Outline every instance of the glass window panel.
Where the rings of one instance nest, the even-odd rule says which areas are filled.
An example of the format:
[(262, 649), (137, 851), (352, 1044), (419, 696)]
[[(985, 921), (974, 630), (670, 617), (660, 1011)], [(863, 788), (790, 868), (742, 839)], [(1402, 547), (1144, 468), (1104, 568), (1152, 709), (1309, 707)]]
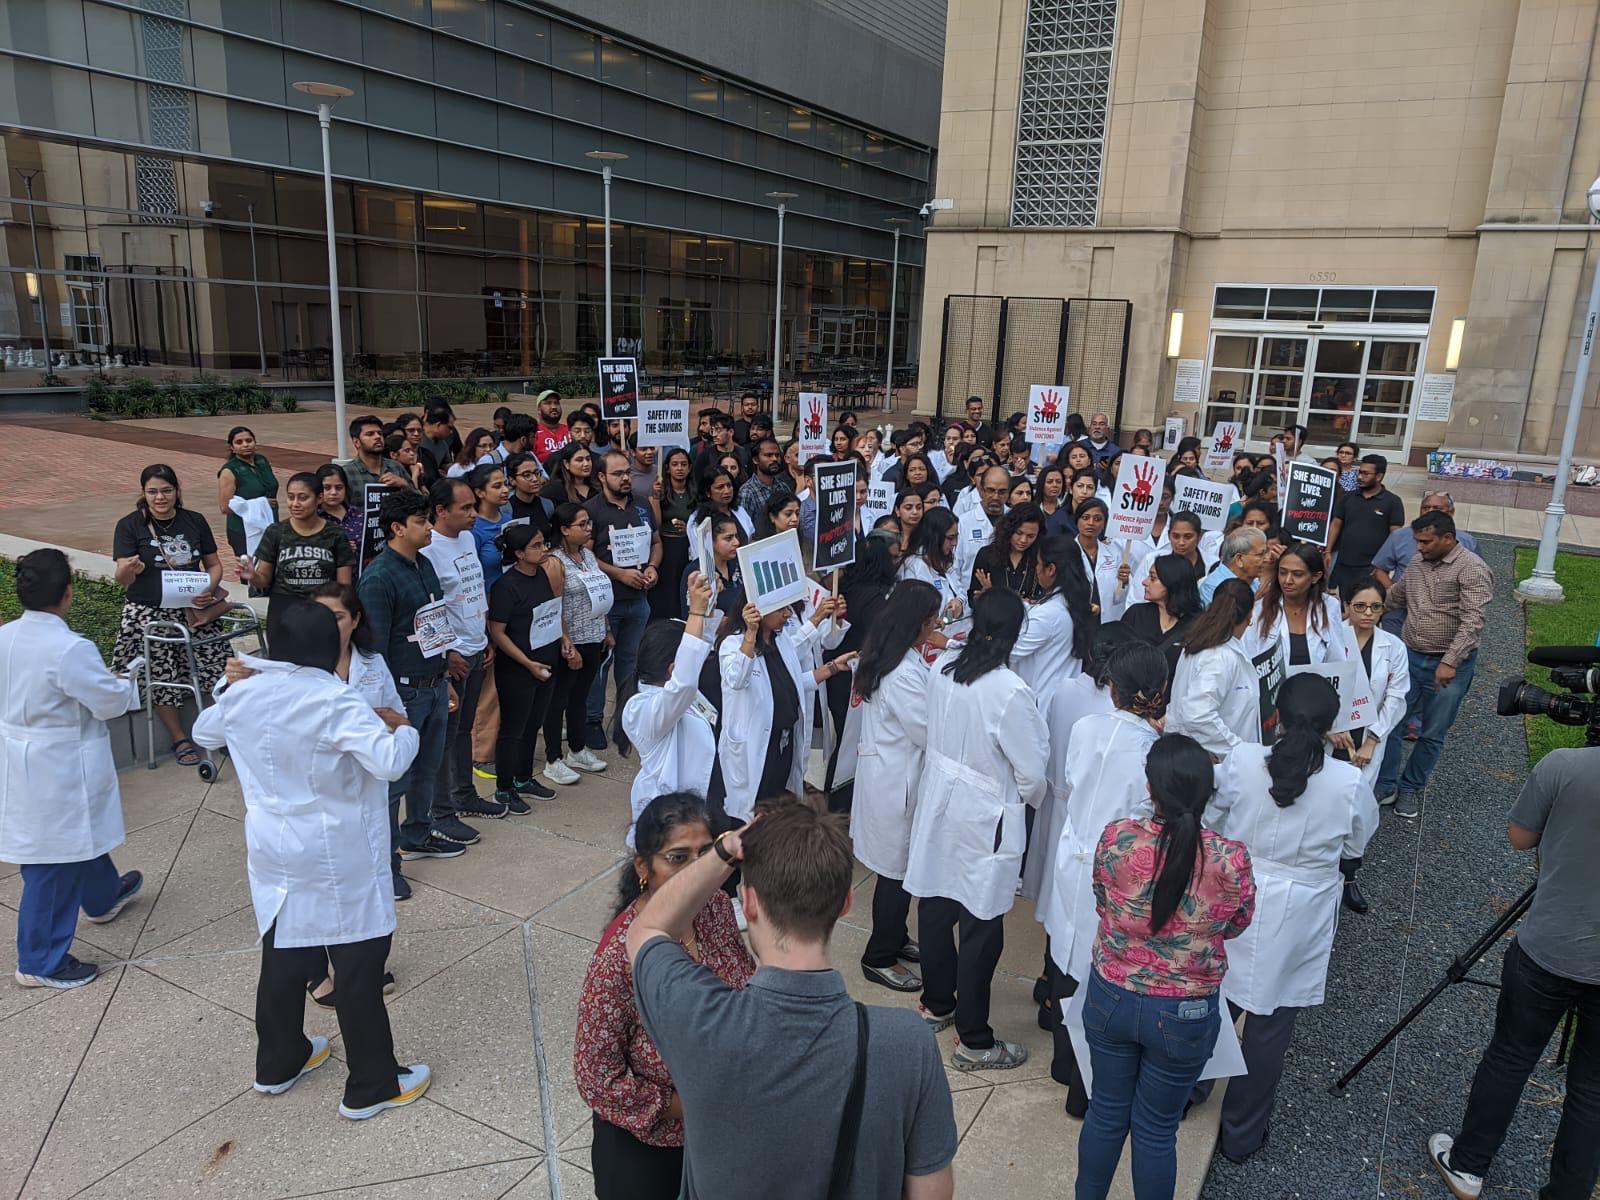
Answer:
[(1210, 375), (1208, 393), (1208, 408), (1205, 424), (1208, 429), (1218, 420), (1238, 420), (1242, 418), (1248, 403), (1251, 378), (1247, 373), (1213, 370)]
[(427, 250), (424, 254), (425, 287), (428, 292), (479, 295), (484, 287), (484, 260), (479, 256)]
[(1434, 292), (1427, 290), (1389, 290), (1381, 289), (1377, 292), (1373, 319), (1375, 322), (1425, 324), (1430, 322), (1433, 308)]
[(366, 7), (407, 20), (425, 24), (429, 21), (430, 0), (366, 0)]
[(603, 38), (599, 47), (602, 80), (607, 84), (642, 93), (646, 91), (646, 57), (638, 51)]
[(1318, 296), (1318, 289), (1303, 289), (1271, 288), (1266, 318), (1273, 320), (1312, 321), (1316, 319)]
[(753, 130), (758, 124), (758, 105), (756, 97), (748, 91), (730, 84), (723, 84), (723, 117)]
[[(586, 80), (555, 72), (551, 82), (551, 111), (556, 115), (598, 126), (602, 123), (602, 92), (599, 86)], [(592, 141), (594, 134), (585, 134), (586, 138)]]
[(1257, 390), (1257, 401), (1282, 404), (1286, 402), (1297, 403), (1301, 394), (1304, 376), (1284, 374), (1264, 373), (1258, 377)]
[(597, 40), (593, 35), (556, 22), (551, 24), (551, 60), (554, 65), (591, 77), (596, 77), (598, 73), (596, 58)]
[(434, 95), (431, 87), (369, 70), (365, 75), (365, 85), (368, 102), (373, 113), (381, 114), (381, 123), (389, 127), (430, 136), (436, 133)]
[(412, 375), (420, 373), (420, 332), (417, 307), (419, 302), (416, 296), (363, 293), (356, 296), (357, 324), (357, 352), (365, 356), (371, 369), (382, 373)]
[(789, 110), (788, 106), (777, 100), (763, 96), (758, 98), (758, 127), (762, 133), (776, 137), (783, 137), (787, 135), (787, 118)]
[(1316, 371), (1326, 373), (1360, 374), (1366, 354), (1367, 343), (1363, 340), (1342, 340), (1320, 339), (1317, 346)]
[(423, 224), (422, 239), (427, 242), (473, 247), (482, 246), (482, 221), (479, 207), (475, 202), (428, 195), (423, 201)]
[(1307, 442), (1323, 445), (1336, 445), (1341, 442), (1351, 439), (1351, 432), (1353, 424), (1353, 411), (1324, 412), (1315, 410), (1307, 412), (1304, 423), (1308, 426)]
[(356, 264), (355, 277), (345, 281), (351, 288), (411, 291), (416, 289), (416, 266), (414, 250), (409, 246), (372, 243), (357, 243), (354, 248)]
[[(322, 235), (326, 227), (326, 212), (322, 181), (314, 176), (280, 173), (274, 176), (277, 223), (294, 228), (314, 231)], [(335, 179), (334, 189), (335, 229), (342, 233), (351, 231), (350, 185)]]
[(411, 193), (358, 185), (354, 189), (355, 231), (376, 237), (404, 240), (414, 239), (416, 232), (417, 197)]
[[(432, 38), (425, 30), (381, 17), (372, 13), (363, 13), (361, 19), (362, 47), (363, 55), (360, 61), (365, 65), (392, 71), (411, 78), (428, 79), (432, 76)], [(320, 43), (310, 42), (299, 45), (320, 47)]]
[(814, 143), (819, 150), (831, 155), (837, 153), (841, 144), (840, 127), (836, 122), (818, 116), (815, 120)]
[(640, 96), (614, 90), (607, 90), (602, 93), (603, 125), (606, 130), (624, 134), (643, 136), (652, 133), (653, 114), (660, 108)]
[(1296, 370), (1303, 369), (1305, 364), (1308, 340), (1303, 338), (1270, 337), (1264, 339), (1261, 366), (1265, 368), (1284, 368)]
[(712, 116), (721, 116), (721, 83), (710, 76), (695, 74), (688, 79), (688, 106), (694, 110)]
[(688, 75), (682, 67), (654, 58), (647, 57), (645, 61), (646, 82), (645, 90), (652, 98), (683, 106), (687, 100)]
[(432, 0), (432, 23), (435, 28), (480, 42), (488, 43), (491, 39), (490, 22), (492, 12), (490, 0)]
[(539, 264), (536, 259), (507, 254), (496, 254), (485, 259), (485, 286), (492, 290), (497, 289), (507, 294), (525, 295), (538, 292)]
[(548, 18), (506, 0), (494, 0), (494, 40), (498, 47), (541, 62), (549, 61), (550, 23)]
[(1421, 343), (1373, 341), (1370, 345), (1367, 367), (1368, 373), (1414, 375), (1417, 369)]
[(522, 210), (486, 205), (483, 210), (484, 244), (489, 250), (523, 254), (537, 254), (538, 227), (536, 214)]
[(1293, 408), (1275, 408), (1258, 406), (1253, 412), (1244, 436), (1250, 440), (1266, 441), (1289, 425), (1297, 422), (1297, 410)]
[(434, 79), (445, 86), (486, 96), (495, 95), (495, 54), (483, 46), (470, 44), (451, 38), (440, 37), (434, 39)]
[(1324, 289), (1321, 294), (1321, 301), (1318, 319), (1324, 322), (1365, 322), (1369, 320), (1373, 299), (1372, 289)]
[(1411, 379), (1369, 379), (1364, 384), (1363, 413), (1372, 412), (1409, 413), (1413, 383)]
[(1307, 406), (1313, 415), (1320, 413), (1326, 416), (1328, 428), (1341, 431), (1341, 437), (1347, 436), (1356, 404), (1358, 381), (1354, 379), (1318, 376), (1314, 379)]
[(788, 111), (786, 122), (787, 137), (810, 146), (814, 138), (813, 115), (809, 109), (791, 106)]
[(1396, 416), (1363, 416), (1359, 422), (1357, 440), (1364, 448), (1376, 445), (1396, 447), (1402, 445), (1405, 426), (1405, 415)]
[[(1264, 316), (1267, 298), (1267, 288), (1222, 287), (1217, 289), (1214, 305), (1214, 316), (1218, 318), (1235, 319), (1260, 319)], [(872, 142), (867, 145), (870, 151)]]
[(498, 98), (513, 104), (547, 113), (551, 106), (551, 73), (548, 68), (523, 61), (508, 55), (498, 55), (496, 63)]
[(1258, 339), (1253, 336), (1219, 336), (1215, 340), (1213, 355), (1213, 368), (1251, 369), (1256, 365)]
[(756, 165), (756, 149), (760, 136), (753, 131), (734, 126), (724, 125), (723, 130), (723, 155), (730, 160), (751, 165)]
[(472, 369), (473, 355), (486, 344), (485, 299), (480, 295), (468, 298), (425, 296), (428, 338), (429, 369), (433, 371), (447, 370), (466, 373)]
[[(439, 138), (444, 142), (479, 146), (492, 149), (497, 145), (497, 107), (489, 102), (440, 90), (435, 92), (434, 96)], [(455, 190), (466, 191), (465, 187), (458, 186)]]

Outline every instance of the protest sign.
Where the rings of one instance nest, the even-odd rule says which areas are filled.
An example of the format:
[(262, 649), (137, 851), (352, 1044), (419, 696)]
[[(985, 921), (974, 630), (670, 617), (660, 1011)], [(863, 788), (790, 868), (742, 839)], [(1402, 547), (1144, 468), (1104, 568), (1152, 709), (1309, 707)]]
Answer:
[(358, 575), (384, 547), (387, 540), (379, 524), (378, 515), (382, 500), (392, 491), (388, 486), (379, 484), (366, 484), (362, 501), (364, 517), (358, 557)]
[(799, 463), (804, 464), (816, 457), (826, 455), (829, 451), (828, 424), (829, 395), (819, 392), (801, 392), (798, 396), (799, 411), (801, 415), (799, 438)]
[(1337, 689), (1340, 702), (1340, 711), (1329, 732), (1344, 732), (1369, 725), (1373, 717), (1373, 694), (1361, 660), (1358, 658), (1288, 667), (1287, 675), (1314, 674), (1327, 680)]
[(1164, 425), (1163, 448), (1170, 453), (1176, 451), (1178, 444), (1186, 434), (1186, 422), (1184, 417), (1177, 416), (1165, 418)]
[(1215, 425), (1202, 467), (1208, 473), (1227, 468), (1230, 464), (1234, 450), (1241, 443), (1242, 427), (1240, 422), (1218, 421)]
[(613, 566), (621, 568), (641, 568), (648, 564), (652, 539), (652, 529), (648, 524), (629, 527), (613, 527), (609, 534), (609, 547)]
[(1276, 486), (1281, 496), (1287, 489), (1288, 477), (1288, 456), (1284, 444), (1280, 441), (1275, 441), (1272, 445)]
[(604, 420), (619, 419), (635, 419), (638, 415), (638, 376), (636, 360), (632, 358), (599, 358), (598, 363), (602, 416)]
[(1252, 661), (1258, 675), (1261, 744), (1272, 745), (1278, 736), (1279, 718), (1277, 707), (1277, 693), (1286, 675), (1286, 661), (1282, 646), (1278, 641), (1274, 641), (1269, 647), (1253, 656)]
[(813, 474), (817, 503), (813, 555), (814, 569), (819, 572), (828, 572), (851, 565), (855, 560), (855, 498), (856, 464), (853, 459), (840, 462), (818, 463)]
[(427, 658), (442, 655), (445, 650), (455, 645), (458, 638), (449, 620), (445, 601), (440, 600), (418, 607), (413, 618), (414, 632), (408, 639), (417, 645), (421, 654)]
[(556, 641), (561, 635), (562, 597), (557, 597), (534, 607), (530, 624), (529, 637), (529, 649), (537, 649)]
[(1308, 463), (1296, 461), (1289, 464), (1288, 483), (1282, 498), (1282, 529), (1285, 542), (1304, 541), (1319, 546), (1327, 546), (1334, 503), (1337, 495), (1338, 477), (1335, 471)]
[(1220, 531), (1225, 527), (1227, 515), (1237, 496), (1237, 491), (1233, 484), (1222, 484), (1180, 475), (1174, 478), (1174, 497), (1170, 510), (1174, 514), (1183, 511), (1192, 512), (1200, 519), (1202, 531)]
[(1124, 454), (1118, 457), (1118, 471), (1113, 489), (1110, 518), (1106, 534), (1108, 538), (1143, 539), (1150, 537), (1158, 509), (1166, 468), (1162, 460)]
[(892, 484), (880, 482), (869, 483), (867, 499), (861, 509), (861, 527), (866, 532), (870, 532), (877, 521), (891, 512), (893, 508), (895, 490)]
[(1050, 385), (1032, 385), (1030, 389), (1029, 403), (1025, 428), (1025, 440), (1031, 444), (1060, 443), (1066, 441), (1066, 420), (1071, 389)]
[(677, 446), (686, 448), (690, 447), (689, 424), (689, 406), (687, 402), (668, 400), (653, 399), (639, 401), (639, 417), (638, 444), (640, 448)]
[(797, 531), (791, 528), (777, 535), (739, 547), (738, 554), (742, 578), (748, 602), (754, 604), (763, 615), (805, 598), (812, 585), (805, 573)]
[(161, 592), (161, 608), (186, 609), (195, 607), (196, 599), (211, 592), (210, 575), (204, 571), (165, 570), (160, 572)]

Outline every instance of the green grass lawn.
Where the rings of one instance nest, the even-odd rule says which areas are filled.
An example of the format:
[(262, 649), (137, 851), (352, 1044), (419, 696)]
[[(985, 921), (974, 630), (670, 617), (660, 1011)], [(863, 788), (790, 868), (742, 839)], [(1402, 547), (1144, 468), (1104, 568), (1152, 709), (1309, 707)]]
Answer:
[[(1558, 605), (1525, 604), (1527, 647), (1593, 644), (1600, 621), (1600, 557), (1558, 552), (1555, 566), (1557, 579), (1565, 591), (1565, 602)], [(1583, 746), (1584, 730), (1580, 727), (1560, 725), (1544, 717), (1528, 717), (1526, 723), (1530, 767), (1552, 749)], [(1530, 575), (1536, 558), (1535, 548), (1519, 547), (1515, 552), (1515, 576), (1518, 582)], [(1525, 677), (1531, 682), (1554, 692), (1548, 670), (1528, 664)]]
[[(109, 667), (124, 600), (124, 589), (110, 582), (74, 574), (74, 604), (68, 619), (69, 626), (95, 643)], [(22, 610), (15, 591), (15, 561), (0, 556), (0, 618), (9, 621), (19, 616)]]

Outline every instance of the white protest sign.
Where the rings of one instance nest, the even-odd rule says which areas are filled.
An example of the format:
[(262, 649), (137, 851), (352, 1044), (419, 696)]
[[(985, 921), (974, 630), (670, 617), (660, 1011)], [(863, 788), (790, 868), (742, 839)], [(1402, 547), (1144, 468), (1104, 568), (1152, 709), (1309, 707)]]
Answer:
[(774, 536), (739, 547), (738, 555), (742, 578), (748, 601), (756, 606), (763, 615), (805, 598), (813, 585), (805, 572), (797, 530), (791, 529)]
[(1163, 449), (1169, 452), (1175, 452), (1178, 445), (1186, 433), (1187, 426), (1185, 418), (1178, 416), (1164, 418)]
[(456, 643), (457, 638), (448, 618), (447, 607), (443, 599), (417, 608), (414, 618), (414, 632), (410, 639), (415, 642), (423, 655), (429, 657), (440, 655)]
[(1237, 496), (1235, 485), (1213, 483), (1207, 480), (1179, 475), (1174, 478), (1174, 496), (1170, 510), (1174, 514), (1188, 510), (1200, 519), (1202, 531), (1221, 531), (1225, 526), (1228, 513)]
[(689, 406), (687, 402), (651, 399), (639, 401), (638, 447), (642, 448), (680, 446), (686, 448), (690, 447), (689, 426)]
[(1159, 459), (1124, 454), (1118, 457), (1118, 470), (1113, 488), (1107, 537), (1141, 540), (1150, 537), (1157, 513), (1167, 466)]
[(1064, 386), (1044, 385), (1031, 385), (1025, 430), (1025, 440), (1032, 444), (1059, 443), (1066, 441), (1066, 420), (1069, 402), (1070, 389)]
[(1240, 422), (1219, 421), (1215, 424), (1203, 464), (1203, 468), (1207, 473), (1229, 467), (1234, 450), (1240, 443), (1242, 432), (1242, 426)]
[(819, 456), (829, 453), (828, 422), (829, 397), (825, 392), (801, 392), (798, 396), (800, 418), (799, 445), (799, 458), (802, 465)]
[(881, 482), (869, 483), (867, 499), (860, 509), (863, 532), (870, 533), (876, 522), (893, 510), (895, 491), (893, 484)]
[(556, 641), (561, 635), (561, 624), (562, 602), (560, 596), (536, 606), (533, 610), (529, 634), (529, 649), (537, 649)]
[(614, 591), (610, 579), (598, 569), (579, 571), (579, 580), (587, 592), (590, 602), (592, 616), (599, 617), (609, 614), (614, 602)]
[(210, 578), (207, 572), (180, 571), (169, 570), (161, 572), (161, 608), (185, 609), (194, 607), (197, 598), (210, 592)]
[(621, 568), (637, 568), (646, 565), (649, 558), (652, 536), (652, 531), (648, 524), (630, 527), (613, 527), (608, 534), (612, 565)]
[(1348, 659), (1326, 663), (1290, 666), (1287, 675), (1314, 674), (1328, 680), (1339, 692), (1340, 711), (1329, 731), (1336, 733), (1369, 726), (1374, 715), (1374, 700), (1370, 683), (1359, 659)]

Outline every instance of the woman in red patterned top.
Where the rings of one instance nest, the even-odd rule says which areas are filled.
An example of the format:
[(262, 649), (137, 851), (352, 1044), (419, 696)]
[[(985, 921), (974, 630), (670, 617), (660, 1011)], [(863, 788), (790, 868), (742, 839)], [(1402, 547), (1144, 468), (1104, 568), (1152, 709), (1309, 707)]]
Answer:
[[(713, 846), (704, 800), (692, 793), (678, 792), (655, 797), (640, 815), (635, 827), (636, 854), (619, 881), (619, 911), (606, 929), (591, 960), (579, 1002), (574, 1064), (578, 1092), (594, 1111), (591, 1156), (597, 1200), (671, 1200), (680, 1194), (684, 1138), (681, 1103), (670, 1076), (637, 1013), (626, 948), (629, 926), (665, 881)], [(756, 966), (739, 934), (728, 895), (717, 890), (697, 916), (685, 949), (732, 988), (743, 989)]]
[(1133, 1186), (1139, 1200), (1170, 1200), (1176, 1185), (1176, 1130), (1190, 1091), (1211, 1054), (1220, 1025), (1218, 992), (1228, 964), (1224, 943), (1250, 926), (1256, 894), (1247, 848), (1201, 827), (1200, 817), (1215, 788), (1211, 757), (1197, 741), (1172, 733), (1155, 741), (1146, 759), (1146, 778), (1155, 811), (1154, 818), (1116, 820), (1105, 827), (1095, 854), (1093, 884), (1100, 920), (1083, 1014), (1092, 1067), (1091, 1099), (1079, 1143), (1076, 1200), (1104, 1200), (1131, 1128)]

